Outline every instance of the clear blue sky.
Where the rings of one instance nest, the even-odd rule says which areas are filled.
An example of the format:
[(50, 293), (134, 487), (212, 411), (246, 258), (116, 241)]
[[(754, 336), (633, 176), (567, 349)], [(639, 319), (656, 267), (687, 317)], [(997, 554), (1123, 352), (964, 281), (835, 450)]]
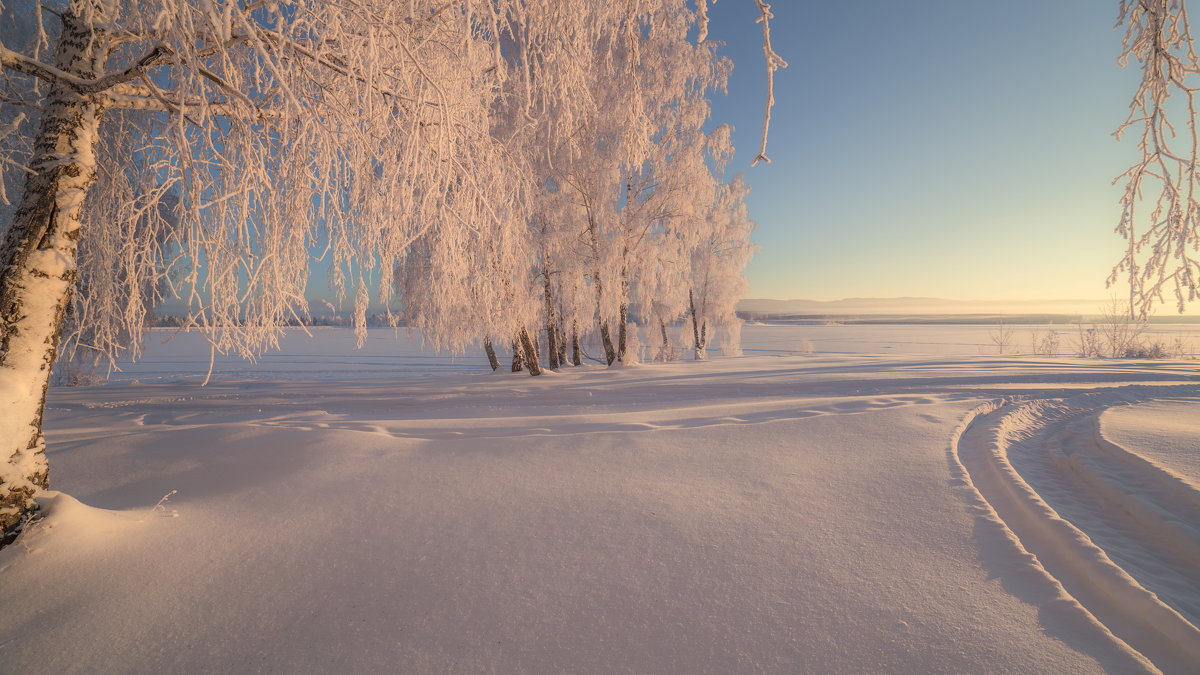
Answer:
[(774, 1), (774, 48), (790, 65), (776, 74), (776, 104), (768, 154), (774, 162), (747, 168), (758, 146), (764, 88), (760, 34), (753, 0), (719, 0), (711, 9), (711, 38), (725, 41), (735, 68), (729, 96), (714, 98), (714, 121), (734, 124), (738, 156), (731, 170), (744, 169), (753, 188), (749, 209), (758, 226), (754, 240), (763, 247), (749, 267), (750, 297), (833, 299), (848, 297), (930, 296), (957, 299), (1055, 299), (1108, 297), (1104, 280), (1123, 249), (1115, 232), (1120, 190), (1110, 182), (1139, 156), (1134, 137), (1116, 143), (1111, 134), (1124, 118), (1138, 77), (1135, 66), (1117, 67), (1123, 30), (1115, 30), (1117, 0), (861, 0), (854, 2)]

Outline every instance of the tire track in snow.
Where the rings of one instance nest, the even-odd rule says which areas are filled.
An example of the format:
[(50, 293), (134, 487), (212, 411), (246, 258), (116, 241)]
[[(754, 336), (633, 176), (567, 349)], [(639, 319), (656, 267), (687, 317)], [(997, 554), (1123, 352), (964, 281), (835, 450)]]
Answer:
[[(1135, 578), (1069, 518), (1091, 521), (1083, 526), (1108, 530), (1099, 538), (1114, 551), (1135, 552), (1133, 557), (1151, 561), (1154, 574), (1144, 578), (1164, 579), (1158, 592), (1175, 584), (1195, 585), (1200, 562), (1195, 530), (1194, 496), (1164, 483), (1161, 476), (1130, 459), (1122, 458), (1099, 433), (1098, 416), (1108, 406), (1152, 398), (1157, 388), (1125, 388), (1115, 391), (1085, 394), (1067, 399), (1001, 400), (988, 403), (967, 415), (951, 446), (966, 481), (978, 495), (985, 516), (1001, 525), (1019, 554), (1071, 598), (1119, 644), (1139, 653), (1164, 672), (1196, 672), (1200, 667), (1200, 629)], [(1068, 507), (1069, 516), (1055, 509), (1014, 466), (1013, 459), (1056, 505)], [(1118, 488), (1118, 484), (1131, 488), (1132, 494)], [(1131, 556), (1115, 556), (1124, 562)]]
[(1043, 415), (1053, 421), (1033, 437), (1015, 442), (1010, 449), (1010, 460), (1031, 485), (1060, 515), (1080, 528), (1120, 566), (1146, 588), (1194, 625), (1200, 625), (1200, 492), (1168, 472), (1103, 438), (1099, 419), (1108, 405), (1096, 406), (1094, 401), (1068, 401), (1049, 405)]

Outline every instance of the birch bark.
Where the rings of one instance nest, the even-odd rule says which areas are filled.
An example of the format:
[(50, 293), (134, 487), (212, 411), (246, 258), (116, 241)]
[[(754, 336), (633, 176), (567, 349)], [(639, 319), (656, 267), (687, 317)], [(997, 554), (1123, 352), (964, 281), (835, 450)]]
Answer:
[[(60, 331), (77, 277), (77, 242), (80, 235), (82, 206), (96, 173), (94, 150), (103, 107), (101, 94), (81, 94), (63, 85), (53, 84), (47, 94), (30, 174), (27, 178), (22, 200), (0, 247), (0, 530), (7, 532), (20, 526), (27, 514), (36, 507), (32, 495), (48, 486), (49, 477), (41, 424), (51, 369), (57, 354)], [(95, 79), (108, 53), (105, 37), (82, 24), (70, 12), (62, 15), (63, 31), (57, 47), (56, 68), (81, 78)]]

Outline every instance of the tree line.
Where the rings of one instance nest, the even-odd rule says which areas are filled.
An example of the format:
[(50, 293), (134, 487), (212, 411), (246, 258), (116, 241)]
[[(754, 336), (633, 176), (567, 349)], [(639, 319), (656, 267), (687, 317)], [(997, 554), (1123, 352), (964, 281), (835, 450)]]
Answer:
[[(282, 325), (305, 321), (310, 268), (320, 261), (334, 290), (354, 306), (354, 324), (365, 331), (368, 305), (384, 303), (439, 348), (514, 348), (529, 372), (580, 362), (580, 341), (597, 339), (609, 364), (631, 359), (631, 315), (659, 331), (661, 359), (677, 352), (666, 326), (686, 316), (694, 323), (693, 348), (700, 357), (713, 332), (737, 335), (733, 307), (750, 252), (745, 181), (724, 175), (732, 151), (727, 127), (710, 129), (708, 95), (724, 87), (731, 67), (707, 37), (706, 0), (631, 0), (614, 4), (579, 0), (64, 0), (0, 3), (0, 214), (4, 227), (0, 253), (0, 530), (11, 534), (35, 506), (34, 495), (49, 484), (41, 424), (51, 366), (61, 352), (85, 359), (139, 353), (141, 334), (156, 305), (168, 299), (187, 308), (184, 324), (205, 331), (215, 350), (251, 356), (275, 345)], [(770, 71), (786, 64), (769, 48), (770, 6), (755, 0)]]

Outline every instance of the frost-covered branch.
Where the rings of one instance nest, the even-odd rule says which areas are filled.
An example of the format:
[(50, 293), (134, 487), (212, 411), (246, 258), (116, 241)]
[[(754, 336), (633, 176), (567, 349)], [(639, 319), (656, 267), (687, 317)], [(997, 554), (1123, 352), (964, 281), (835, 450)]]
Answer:
[[(1156, 302), (1164, 301), (1167, 291), (1172, 293), (1180, 312), (1200, 295), (1200, 180), (1200, 145), (1198, 141), (1196, 87), (1200, 69), (1184, 0), (1122, 0), (1119, 19), (1126, 27), (1121, 66), (1134, 59), (1141, 64), (1142, 77), (1131, 103), (1128, 119), (1114, 132), (1118, 139), (1135, 127), (1140, 128), (1138, 145), (1143, 157), (1116, 179), (1125, 181), (1121, 218), (1116, 231), (1127, 240), (1127, 251), (1108, 279), (1111, 286), (1123, 275), (1129, 283), (1130, 311), (1145, 317)], [(1153, 183), (1158, 187), (1146, 214), (1142, 210), (1144, 192)], [(1181, 136), (1170, 118), (1184, 117), (1186, 130)]]
[[(142, 332), (158, 306), (169, 299), (183, 304), (187, 326), (201, 329), (216, 352), (252, 357), (276, 345), (283, 325), (306, 315), (312, 258), (323, 256), (335, 294), (353, 298), (356, 327), (363, 328), (368, 305), (401, 295), (409, 325), (438, 347), (519, 344), (525, 365), (579, 363), (590, 336), (603, 335), (609, 362), (637, 358), (635, 320), (678, 320), (701, 243), (712, 238), (708, 208), (728, 149), (704, 135), (710, 91), (723, 88), (731, 68), (709, 41), (690, 39), (700, 20), (694, 0), (630, 0), (616, 4), (569, 0), (306, 0), (244, 4), (236, 0), (71, 0), (45, 26), (36, 7), (0, 5), (0, 108), (29, 107), (0, 133), (0, 200), (20, 189), (0, 252), (0, 530), (17, 523), (47, 479), (40, 422), (50, 367), (58, 356), (90, 361), (138, 354)], [(712, 283), (736, 289), (728, 275)]]
[(769, 129), (771, 121), (771, 113), (775, 102), (774, 91), (774, 75), (776, 70), (787, 67), (786, 61), (774, 51), (771, 44), (770, 19), (774, 18), (771, 10), (771, 6), (762, 0), (756, 0), (760, 15), (757, 22), (762, 24), (763, 38), (763, 51), (765, 60), (767, 83), (766, 101), (760, 149), (750, 166), (754, 166), (760, 161), (771, 162), (766, 153)]
[(160, 46), (153, 48), (144, 56), (128, 67), (120, 71), (103, 75), (93, 79), (82, 78), (11, 50), (0, 44), (0, 66), (56, 84), (66, 87), (80, 94), (92, 94), (104, 91), (116, 85), (131, 81), (138, 78), (149, 69), (166, 62), (168, 51)]

